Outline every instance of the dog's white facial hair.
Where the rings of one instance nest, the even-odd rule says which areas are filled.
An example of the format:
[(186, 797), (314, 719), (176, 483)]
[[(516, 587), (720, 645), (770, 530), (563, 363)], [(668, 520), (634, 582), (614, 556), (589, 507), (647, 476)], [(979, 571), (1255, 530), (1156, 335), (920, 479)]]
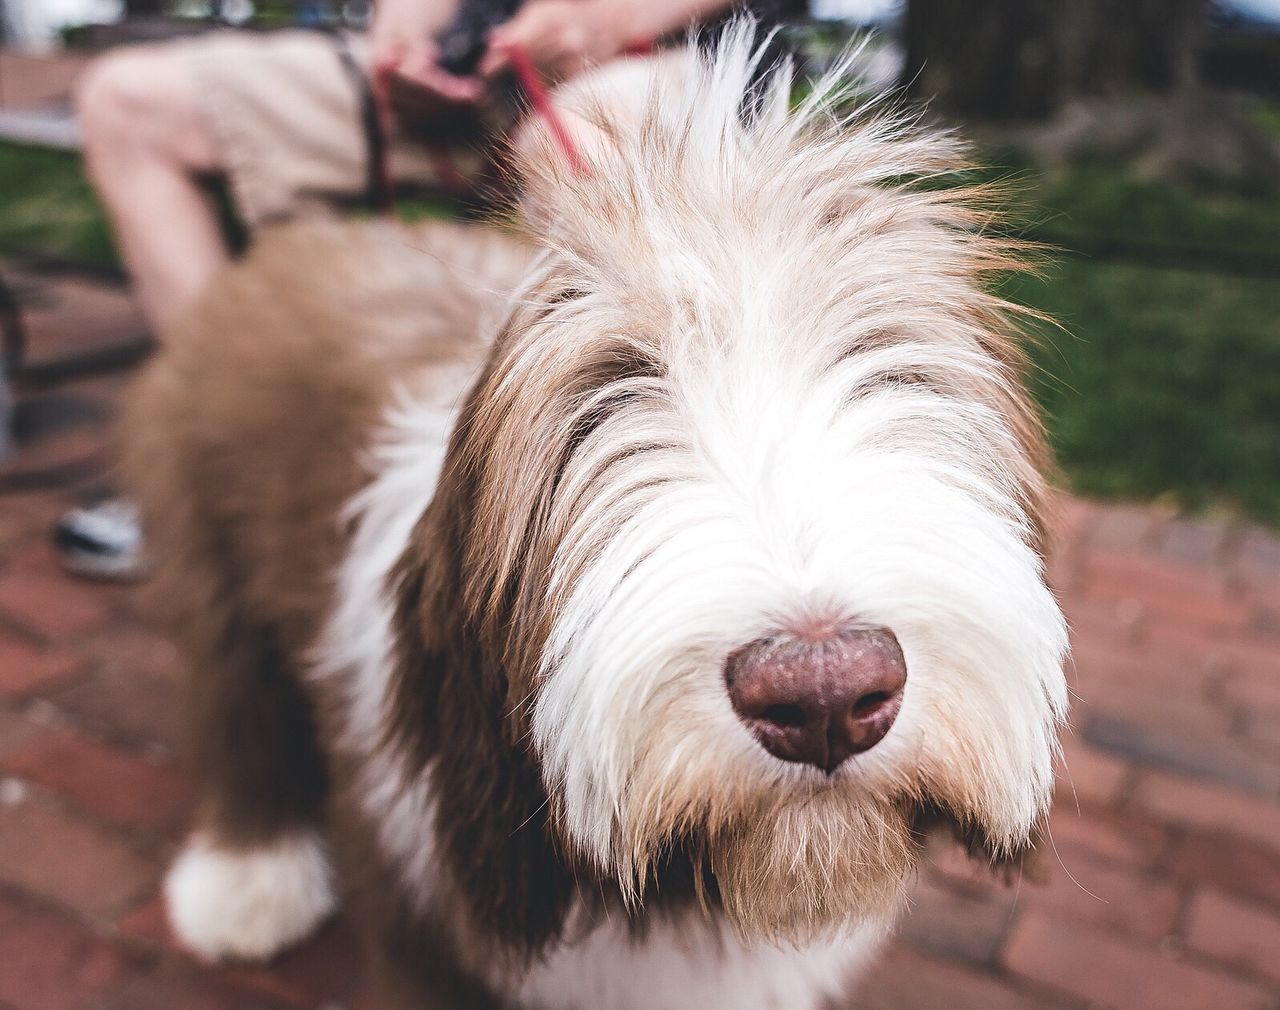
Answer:
[[(707, 61), (679, 68), (677, 89), (653, 79), (638, 124), (600, 123), (617, 153), (586, 176), (555, 175), (550, 151), (531, 185), (553, 252), (510, 331), (477, 420), (502, 446), (504, 459), (562, 458), (551, 482), (498, 472), (489, 490), (511, 527), (485, 536), (513, 559), (534, 538), (544, 545), (549, 624), (530, 698), (532, 735), (565, 843), (633, 895), (675, 841), (706, 854), (727, 914), (743, 931), (795, 938), (891, 912), (912, 859), (915, 813), (937, 808), (1005, 854), (1022, 847), (1049, 800), (1057, 725), (1065, 709), (1065, 628), (1038, 555), (1038, 430), (1020, 389), (1005, 305), (983, 291), (984, 274), (1012, 265), (1003, 246), (978, 234), (984, 213), (956, 193), (900, 184), (954, 170), (960, 154), (952, 139), (918, 132), (890, 114), (833, 118), (828, 110), (839, 67), (795, 113), (779, 77), (764, 88), (748, 125), (739, 118), (753, 60), (749, 32), (739, 30)], [(899, 638), (909, 673), (901, 712), (887, 738), (830, 776), (768, 756), (734, 715), (723, 683), (726, 657), (747, 643), (812, 621), (886, 626)]]

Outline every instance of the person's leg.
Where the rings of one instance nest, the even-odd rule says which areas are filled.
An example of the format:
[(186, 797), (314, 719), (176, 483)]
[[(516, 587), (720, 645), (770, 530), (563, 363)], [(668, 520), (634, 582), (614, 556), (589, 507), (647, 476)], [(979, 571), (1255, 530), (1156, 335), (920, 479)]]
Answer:
[[(268, 220), (289, 218), (310, 196), (359, 193), (366, 176), (358, 94), (341, 64), (333, 38), (316, 32), (272, 34), (217, 32), (191, 40), (121, 49), (96, 61), (82, 79), (76, 95), (89, 173), (109, 214), (146, 320), (163, 341), (181, 324), (179, 319), (229, 257), (214, 210), (196, 178), (211, 171), (225, 175), (238, 216), (251, 231)], [(131, 503), (114, 498), (67, 511), (52, 532), (63, 566), (77, 574), (110, 580), (145, 575), (144, 544)]]
[(79, 85), (76, 104), (84, 139), (85, 158), (90, 177), (107, 210), (145, 319), (161, 338), (178, 315), (188, 306), (229, 257), (215, 212), (195, 175), (222, 169), (222, 157), (211, 130), (202, 113), (192, 76), (175, 47), (162, 45), (124, 49), (100, 58), (90, 67)]

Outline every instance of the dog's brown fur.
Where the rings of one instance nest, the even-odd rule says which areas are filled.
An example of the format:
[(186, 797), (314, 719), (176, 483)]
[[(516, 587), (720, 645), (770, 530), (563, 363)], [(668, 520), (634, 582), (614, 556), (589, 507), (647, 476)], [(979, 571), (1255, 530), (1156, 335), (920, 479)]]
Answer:
[[(356, 878), (389, 875), (350, 809), (348, 769), (329, 763), (337, 752), (327, 698), (302, 682), (298, 663), (312, 648), (331, 602), (332, 579), (349, 534), (336, 517), (369, 476), (361, 463), (395, 382), (423, 367), (478, 363), (488, 346), (482, 323), (514, 286), (530, 259), (528, 247), (501, 233), (441, 224), (409, 229), (313, 223), (263, 235), (246, 261), (225, 272), (171, 338), (130, 395), (122, 426), (126, 483), (139, 499), (154, 554), (161, 561), (149, 594), (180, 642), (187, 664), (191, 762), (204, 804), (197, 821), (217, 827), (220, 844), (249, 848), (293, 827), (323, 824), (332, 779), (333, 815), (344, 841), (337, 854)], [(441, 943), (396, 942), (391, 909), (374, 909), (393, 947), (411, 947), (415, 961)], [(444, 958), (424, 969), (439, 986), (448, 975)], [(358, 888), (365, 893), (396, 893), (389, 887)]]

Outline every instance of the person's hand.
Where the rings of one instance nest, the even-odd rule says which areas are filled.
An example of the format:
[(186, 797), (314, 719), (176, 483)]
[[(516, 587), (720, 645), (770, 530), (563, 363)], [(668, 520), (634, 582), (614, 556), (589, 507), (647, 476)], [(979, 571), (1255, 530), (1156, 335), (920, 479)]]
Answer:
[(488, 50), (479, 67), (481, 76), (491, 77), (510, 66), (510, 52), (513, 47), (521, 46), (538, 69), (554, 81), (562, 81), (577, 75), (589, 66), (603, 63), (625, 51), (631, 43), (623, 26), (617, 4), (604, 3), (599, 0), (530, 0), (512, 19), (490, 32)]
[(378, 0), (370, 30), (372, 73), (375, 86), (384, 92), (392, 86), (394, 78), (435, 94), (451, 102), (472, 102), (480, 98), (484, 85), (477, 78), (463, 78), (447, 73), (439, 67), (435, 36), (445, 27), (456, 11), (458, 0)]

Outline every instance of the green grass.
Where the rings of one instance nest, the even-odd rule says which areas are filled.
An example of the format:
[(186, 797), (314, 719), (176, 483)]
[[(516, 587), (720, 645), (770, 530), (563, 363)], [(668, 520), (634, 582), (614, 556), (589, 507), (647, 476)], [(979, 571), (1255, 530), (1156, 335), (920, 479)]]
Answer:
[(1280, 102), (1258, 98), (1251, 101), (1245, 107), (1246, 113), (1252, 123), (1265, 134), (1275, 139), (1280, 139)]
[(1270, 263), (1280, 276), (1280, 192), (1251, 192), (1241, 188), (1205, 182), (1178, 186), (1134, 178), (1107, 165), (1088, 164), (1044, 177), (1022, 174), (1030, 184), (1034, 236), (1051, 244), (1073, 249), (1105, 246), (1137, 256), (1154, 256), (1165, 261), (1183, 256), (1195, 262), (1213, 266), (1215, 261), (1229, 269), (1240, 263)]
[(78, 158), (67, 153), (0, 143), (0, 253), (31, 255), (71, 260), (98, 267), (111, 266), (116, 260), (114, 246), (105, 217), (95, 201), (81, 171)]
[(1280, 281), (1068, 258), (1052, 269), (1044, 281), (1023, 281), (1015, 296), (1059, 318), (1066, 331), (1050, 331), (1035, 352), (1033, 387), (1047, 413), (1051, 438), (1067, 478), (1080, 492), (1112, 498), (1145, 499), (1164, 498), (1191, 509), (1225, 505), (1280, 527)]
[(1037, 175), (1003, 151), (999, 158), (1023, 185), (1028, 236), (1062, 250), (1043, 278), (1019, 280), (1011, 295), (1061, 321), (1062, 330), (1045, 329), (1042, 344), (1034, 349), (1033, 389), (1046, 411), (1050, 435), (1067, 480), (1081, 492), (1111, 498), (1162, 499), (1192, 510), (1222, 506), (1280, 527), (1280, 191), (1258, 192), (1204, 182), (1179, 186), (1143, 180), (1102, 164), (1085, 164), (1049, 176)]
[[(1247, 192), (1203, 184), (1183, 188), (1141, 181), (1104, 165), (1089, 165), (1042, 178), (1004, 153), (997, 159), (1026, 184), (1028, 235), (1070, 250), (1040, 280), (1022, 279), (1013, 287), (1013, 296), (1062, 320), (1064, 331), (1048, 331), (1036, 351), (1033, 388), (1048, 412), (1050, 434), (1070, 484), (1081, 491), (1106, 497), (1146, 500), (1160, 498), (1190, 508), (1223, 506), (1280, 527), (1280, 193)], [(72, 156), (0, 145), (0, 252), (29, 252), (103, 266), (115, 262), (109, 232)], [(440, 215), (440, 204), (426, 201), (405, 208), (412, 216)]]

